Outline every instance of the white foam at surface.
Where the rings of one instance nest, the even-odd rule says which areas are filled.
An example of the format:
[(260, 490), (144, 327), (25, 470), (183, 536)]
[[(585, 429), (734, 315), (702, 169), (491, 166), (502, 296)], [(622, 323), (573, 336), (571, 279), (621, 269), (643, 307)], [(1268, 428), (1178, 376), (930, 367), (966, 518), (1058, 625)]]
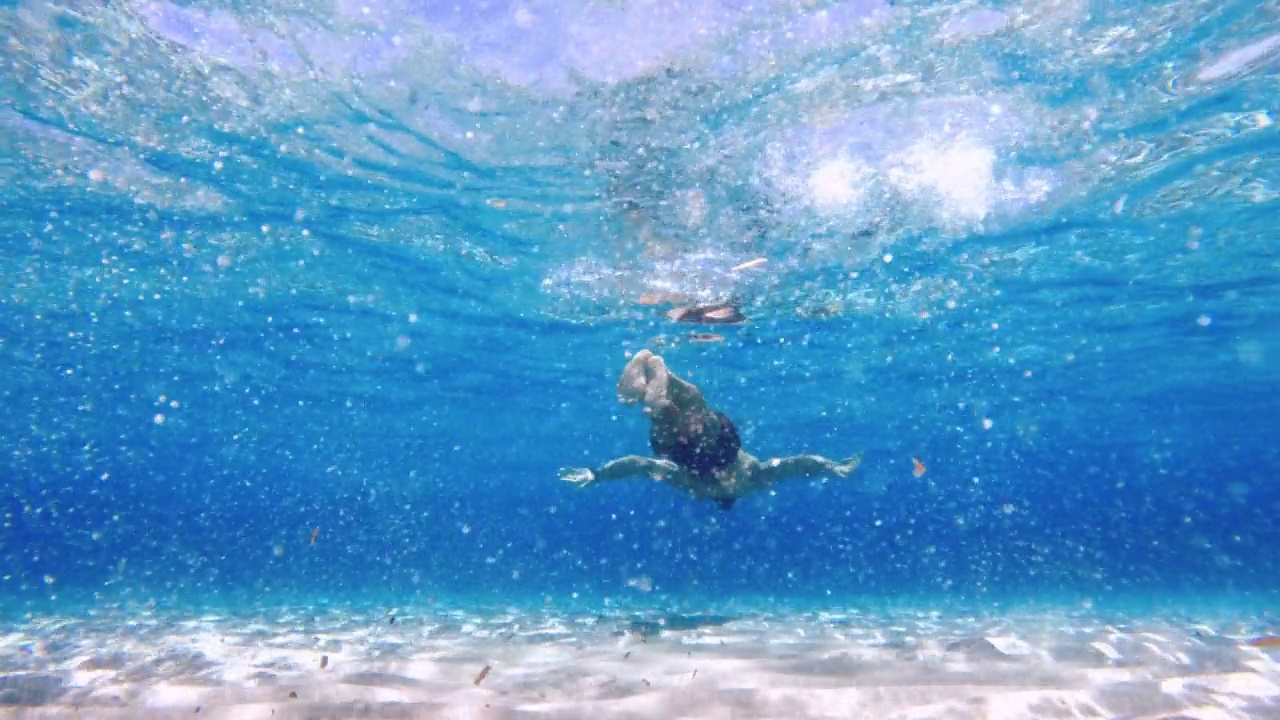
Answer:
[(808, 176), (807, 186), (810, 200), (818, 209), (857, 209), (867, 196), (866, 185), (870, 180), (873, 173), (866, 165), (841, 157), (821, 164)]
[(1010, 20), (1007, 14), (998, 10), (987, 8), (977, 8), (951, 18), (943, 26), (939, 31), (939, 36), (945, 39), (954, 39), (969, 38), (996, 33), (1004, 30), (1008, 27)]
[(943, 226), (965, 225), (982, 221), (991, 212), (993, 203), (995, 152), (990, 146), (972, 139), (963, 137), (946, 144), (927, 139), (916, 144), (894, 159), (886, 174), (892, 183), (903, 193), (917, 202), (926, 203), (935, 198), (940, 201), (937, 212), (937, 218)]
[(735, 140), (754, 168), (752, 187), (775, 212), (770, 218), (783, 226), (770, 232), (775, 237), (832, 237), (832, 250), (855, 262), (879, 259), (901, 235), (917, 237), (920, 232), (929, 233), (932, 242), (944, 242), (959, 235), (993, 229), (1023, 214), (1046, 210), (1059, 185), (1056, 170), (1012, 162), (1027, 129), (1042, 111), (1032, 105), (1001, 94), (880, 102), (824, 112), (801, 124), (772, 132), (761, 141)]

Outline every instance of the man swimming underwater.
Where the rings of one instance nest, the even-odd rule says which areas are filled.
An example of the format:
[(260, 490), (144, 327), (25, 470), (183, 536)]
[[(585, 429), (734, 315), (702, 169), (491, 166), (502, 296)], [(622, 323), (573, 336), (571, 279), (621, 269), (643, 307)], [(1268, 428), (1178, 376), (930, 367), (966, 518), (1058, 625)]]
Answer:
[(623, 371), (617, 387), (619, 399), (624, 404), (643, 403), (644, 412), (651, 420), (650, 443), (656, 458), (632, 455), (614, 459), (597, 468), (567, 468), (560, 471), (561, 479), (584, 487), (600, 481), (646, 475), (701, 498), (712, 499), (724, 510), (731, 508), (737, 498), (768, 489), (781, 480), (789, 478), (847, 477), (855, 471), (861, 461), (856, 456), (840, 463), (818, 455), (803, 455), (762, 461), (742, 450), (735, 426), (723, 413), (711, 409), (697, 387), (670, 372), (661, 357), (645, 349), (634, 356)]

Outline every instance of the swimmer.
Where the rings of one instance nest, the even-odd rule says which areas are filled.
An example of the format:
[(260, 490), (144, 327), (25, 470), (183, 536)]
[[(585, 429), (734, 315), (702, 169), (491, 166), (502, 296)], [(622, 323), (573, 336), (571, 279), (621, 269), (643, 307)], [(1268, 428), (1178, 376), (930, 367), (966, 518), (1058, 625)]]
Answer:
[(861, 459), (855, 457), (839, 462), (817, 455), (801, 455), (762, 461), (742, 450), (735, 426), (723, 413), (711, 409), (697, 386), (670, 373), (662, 358), (644, 349), (634, 356), (623, 371), (617, 387), (619, 400), (624, 404), (642, 403), (644, 412), (651, 420), (650, 445), (656, 457), (630, 455), (612, 460), (597, 468), (565, 468), (559, 474), (562, 480), (584, 487), (601, 481), (646, 476), (687, 492), (695, 497), (714, 500), (724, 511), (730, 509), (738, 498), (769, 489), (779, 481), (790, 478), (847, 477), (857, 469)]

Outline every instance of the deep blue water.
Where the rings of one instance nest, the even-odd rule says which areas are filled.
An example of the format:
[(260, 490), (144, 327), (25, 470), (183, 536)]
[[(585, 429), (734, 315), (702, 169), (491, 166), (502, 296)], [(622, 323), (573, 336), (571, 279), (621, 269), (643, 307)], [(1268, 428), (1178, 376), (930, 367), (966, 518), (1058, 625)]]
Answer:
[[(70, 598), (181, 604), (370, 599), (392, 605), (453, 596), (491, 603), (878, 602), (1099, 601), (1115, 598), (1269, 598), (1280, 572), (1280, 302), (1278, 32), (1274, 10), (1243, 2), (963, 4), (850, 2), (492, 3), (453, 11), (450, 2), (374, 2), (305, 8), (253, 3), (0, 4), (6, 45), (0, 75), (0, 398), (4, 522), (0, 534), (0, 595), (18, 605)], [(739, 424), (746, 448), (760, 455), (863, 453), (855, 479), (795, 482), (724, 511), (644, 480), (578, 490), (557, 480), (557, 469), (648, 451), (645, 420), (613, 394), (626, 353), (653, 346)], [(749, 323), (724, 329), (677, 325), (638, 299), (654, 290), (740, 301)], [(723, 343), (689, 342), (700, 330), (723, 334)], [(736, 274), (728, 268), (760, 256), (769, 263)], [(627, 581), (650, 577), (648, 596)]]

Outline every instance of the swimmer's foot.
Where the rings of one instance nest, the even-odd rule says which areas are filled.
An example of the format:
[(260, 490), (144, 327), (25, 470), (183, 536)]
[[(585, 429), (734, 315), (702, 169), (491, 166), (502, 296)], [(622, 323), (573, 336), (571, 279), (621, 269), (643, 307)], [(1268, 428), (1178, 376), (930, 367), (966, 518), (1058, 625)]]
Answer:
[(834, 464), (833, 470), (836, 475), (841, 478), (848, 477), (854, 473), (861, 464), (861, 456), (855, 456)]
[(673, 400), (670, 396), (671, 375), (662, 358), (650, 353), (646, 363), (646, 384), (642, 398), (646, 409), (651, 412), (655, 412), (666, 407)]
[(647, 349), (639, 352), (626, 365), (618, 382), (617, 389), (619, 401), (625, 404), (635, 404), (644, 400), (649, 383), (649, 360), (653, 357), (653, 353)]

